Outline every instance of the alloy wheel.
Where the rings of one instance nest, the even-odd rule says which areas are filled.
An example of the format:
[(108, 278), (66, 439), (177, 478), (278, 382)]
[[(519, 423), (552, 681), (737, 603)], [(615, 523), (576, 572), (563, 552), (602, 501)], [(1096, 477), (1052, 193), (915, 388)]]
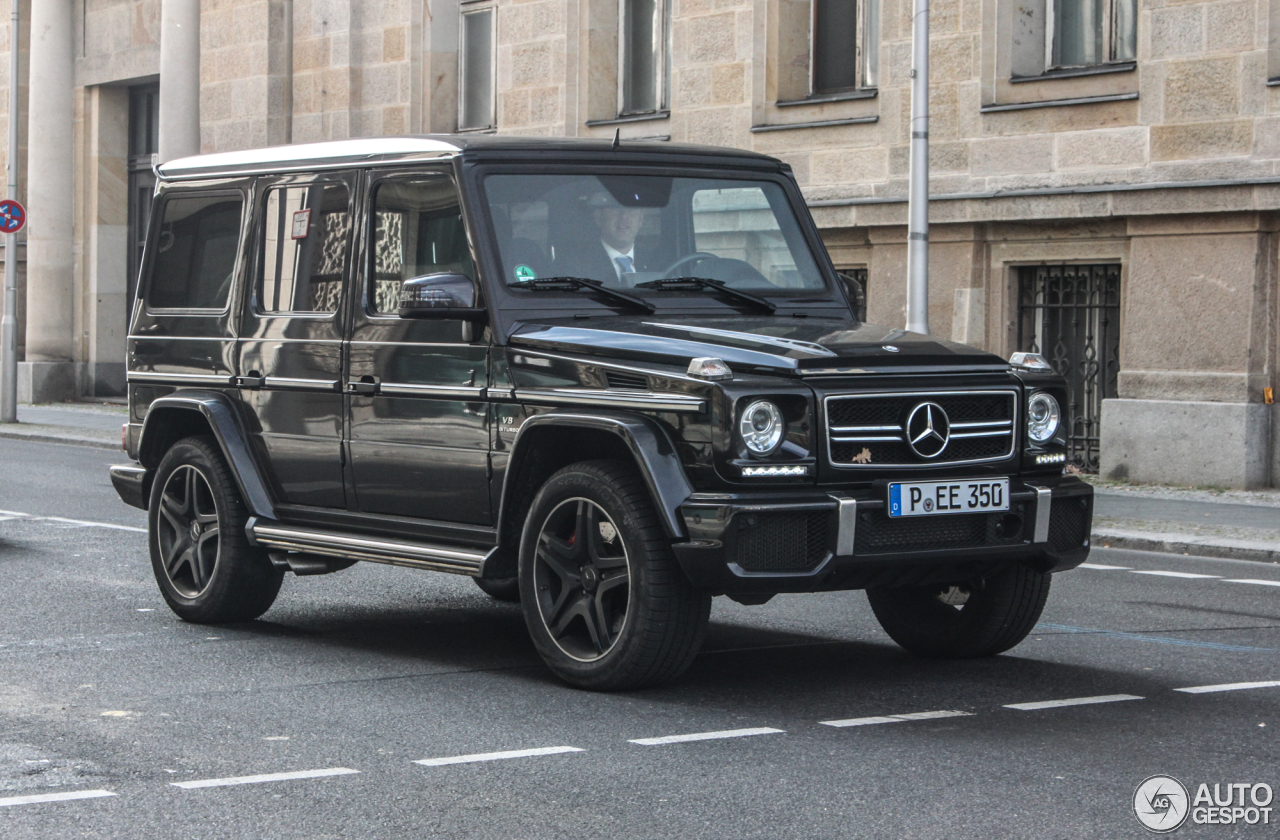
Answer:
[(625, 627), (630, 597), (630, 569), (626, 547), (615, 523), (598, 504), (583, 498), (570, 498), (560, 503), (545, 520), (538, 535), (534, 568), (534, 576), (539, 614), (553, 641), (566, 655), (583, 662), (600, 659), (615, 646)]
[(166, 575), (176, 590), (185, 598), (196, 598), (209, 586), (218, 557), (220, 539), (217, 507), (213, 491), (206, 476), (194, 466), (182, 465), (173, 471), (166, 482), (160, 500), (158, 524), (159, 545)]

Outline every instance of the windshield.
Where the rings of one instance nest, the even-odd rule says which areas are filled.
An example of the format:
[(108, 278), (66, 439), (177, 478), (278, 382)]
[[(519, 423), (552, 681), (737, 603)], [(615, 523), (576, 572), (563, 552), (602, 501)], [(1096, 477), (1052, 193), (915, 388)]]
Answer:
[(494, 174), (485, 178), (484, 185), (502, 261), (502, 277), (512, 287), (543, 285), (529, 282), (564, 276), (583, 279), (649, 296), (671, 290), (656, 280), (683, 278), (708, 279), (760, 295), (826, 292), (826, 285), (781, 186), (774, 181), (624, 174)]

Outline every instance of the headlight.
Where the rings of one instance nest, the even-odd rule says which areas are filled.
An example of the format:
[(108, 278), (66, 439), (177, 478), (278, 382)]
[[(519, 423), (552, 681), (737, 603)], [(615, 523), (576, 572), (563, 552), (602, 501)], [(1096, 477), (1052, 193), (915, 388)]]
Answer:
[(1058, 431), (1060, 423), (1060, 408), (1058, 402), (1048, 393), (1041, 392), (1033, 395), (1028, 402), (1028, 433), (1031, 440), (1036, 443), (1044, 443), (1052, 439)]
[(751, 403), (743, 410), (739, 424), (739, 433), (748, 450), (754, 454), (763, 456), (773, 452), (781, 442), (784, 432), (785, 426), (781, 411), (775, 404), (767, 400), (758, 400)]

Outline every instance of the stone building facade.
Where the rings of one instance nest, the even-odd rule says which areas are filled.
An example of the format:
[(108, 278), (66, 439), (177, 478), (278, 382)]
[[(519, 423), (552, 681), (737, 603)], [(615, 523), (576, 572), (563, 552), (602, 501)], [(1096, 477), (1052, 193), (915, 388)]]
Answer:
[[(25, 0), (17, 45), (23, 56), (21, 187), (32, 209), (24, 340), (23, 397), (37, 400), (122, 390), (125, 320), (152, 154), (186, 130), (203, 152), (350, 137), (464, 130), (682, 141), (746, 148), (778, 156), (792, 165), (837, 265), (865, 280), (869, 321), (904, 323), (911, 0), (36, 0), (36, 30)], [(931, 331), (1001, 353), (1038, 348), (1073, 378), (1073, 446), (1080, 465), (1129, 480), (1251, 487), (1280, 484), (1280, 416), (1270, 404), (1277, 360), (1277, 247), (1280, 219), (1280, 0), (933, 0), (931, 14)], [(187, 77), (198, 85), (198, 111), (173, 104)], [(198, 22), (198, 42), (189, 27), (165, 28), (164, 20)]]

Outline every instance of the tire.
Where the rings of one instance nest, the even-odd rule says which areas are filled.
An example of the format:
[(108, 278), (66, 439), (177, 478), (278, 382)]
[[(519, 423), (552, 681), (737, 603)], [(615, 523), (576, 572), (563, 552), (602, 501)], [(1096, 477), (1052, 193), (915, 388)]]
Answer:
[(883, 629), (900, 646), (916, 655), (939, 658), (973, 658), (997, 655), (1015, 647), (1030, 633), (1040, 617), (1050, 588), (1051, 576), (1034, 571), (1019, 563), (1001, 572), (969, 584), (876, 589), (868, 590), (868, 600)]
[(691, 665), (704, 639), (712, 597), (692, 587), (679, 567), (639, 474), (626, 462), (601, 460), (574, 464), (560, 470), (543, 485), (531, 505), (520, 543), (519, 584), (525, 620), (536, 648), (550, 669), (564, 681), (578, 688), (606, 691), (646, 687), (674, 680)]
[(486, 579), (474, 578), (476, 585), (485, 593), (496, 600), (511, 603), (520, 603), (519, 581), (518, 577), (505, 578)]
[(162, 594), (172, 611), (187, 622), (216, 624), (251, 620), (265, 613), (276, 599), (284, 574), (272, 566), (265, 550), (249, 545), (245, 530), (248, 514), (232, 475), (213, 437), (193, 436), (179, 441), (166, 453), (157, 470), (148, 504), (149, 544), (153, 569)]

